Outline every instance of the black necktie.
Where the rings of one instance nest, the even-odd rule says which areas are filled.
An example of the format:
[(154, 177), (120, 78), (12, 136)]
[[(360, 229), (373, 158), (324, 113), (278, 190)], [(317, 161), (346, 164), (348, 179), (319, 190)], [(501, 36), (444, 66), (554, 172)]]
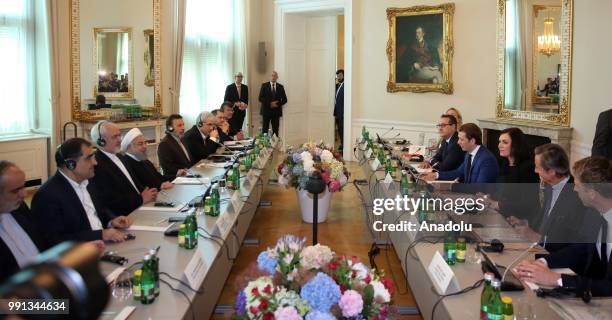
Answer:
[(276, 96), (276, 91), (275, 84), (272, 84), (272, 92), (273, 96)]
[(607, 253), (607, 241), (608, 225), (607, 220), (603, 219), (601, 234), (601, 250), (600, 248), (601, 259), (605, 266), (608, 260)]
[(467, 174), (464, 183), (468, 183), (470, 182), (469, 180), (471, 175), (472, 161), (472, 154), (468, 154), (468, 156), (466, 168)]

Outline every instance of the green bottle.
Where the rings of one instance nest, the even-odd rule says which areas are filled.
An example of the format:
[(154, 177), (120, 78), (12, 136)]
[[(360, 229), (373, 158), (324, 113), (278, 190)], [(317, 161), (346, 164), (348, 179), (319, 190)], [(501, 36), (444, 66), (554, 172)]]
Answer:
[(188, 215), (185, 221), (186, 228), (185, 229), (185, 242), (184, 247), (187, 249), (192, 249), (196, 247), (197, 243), (197, 222), (195, 216), (196, 215)]
[(444, 246), (445, 259), (448, 265), (454, 265), (456, 262), (456, 245), (457, 247), (456, 239), (454, 234), (451, 230), (447, 235), (445, 239)]
[(213, 212), (213, 209), (211, 196), (207, 196), (205, 197), (204, 214), (207, 215), (211, 216)]
[(513, 305), (513, 301), (511, 297), (505, 296), (502, 298), (503, 308), (503, 320), (513, 320), (514, 318)]
[(401, 172), (402, 174), (400, 182), (400, 193), (402, 196), (406, 196), (410, 197), (412, 194), (412, 184), (409, 176), (408, 175), (406, 170), (402, 170)]
[(155, 279), (151, 265), (152, 263), (150, 255), (145, 255), (144, 260), (141, 278), (141, 303), (146, 304), (150, 304), (154, 302), (155, 298)]
[(133, 296), (134, 300), (139, 301), (141, 300), (141, 281), (142, 271), (143, 270), (139, 269), (134, 272), (134, 276), (132, 279), (132, 288)]
[(456, 261), (460, 263), (464, 263), (466, 259), (466, 248), (467, 250), (466, 239), (463, 237), (459, 237), (457, 240), (456, 259)]
[(154, 294), (155, 292), (155, 297), (159, 296), (160, 287), (159, 272), (159, 257), (157, 256), (157, 252), (154, 248), (149, 251), (149, 255), (151, 256), (152, 265), (152, 269), (154, 274), (155, 282), (155, 289)]
[(179, 225), (178, 239), (178, 243), (179, 247), (184, 248), (185, 242), (186, 225), (184, 223)]
[(492, 290), (491, 283), (494, 278), (494, 277), (493, 273), (489, 272), (488, 272), (484, 274), (484, 287), (482, 292), (481, 293), (481, 299), (480, 319), (482, 320), (486, 320), (487, 318), (487, 314), (488, 304), (490, 299), (492, 295)]
[(214, 184), (212, 188), (211, 195), (213, 210), (213, 216), (219, 216), (220, 212), (220, 197), (219, 188), (218, 184)]
[(240, 173), (239, 169), (238, 164), (234, 164), (233, 167), (232, 172), (233, 186), (233, 190), (239, 190), (240, 188)]
[(503, 303), (501, 299), (501, 283), (498, 279), (494, 279), (491, 283), (492, 291), (493, 289), (491, 298), (487, 307), (487, 320), (504, 320), (503, 307)]

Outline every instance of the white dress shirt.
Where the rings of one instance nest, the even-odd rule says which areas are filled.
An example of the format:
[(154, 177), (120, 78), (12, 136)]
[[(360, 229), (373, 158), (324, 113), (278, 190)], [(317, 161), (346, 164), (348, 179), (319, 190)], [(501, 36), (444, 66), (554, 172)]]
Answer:
[(87, 189), (88, 184), (88, 180), (83, 180), (80, 184), (76, 182), (70, 178), (60, 171), (60, 172), (67, 180), (73, 188), (79, 199), (85, 211), (92, 230), (102, 230), (103, 228), (102, 223), (98, 216), (94, 205), (90, 195)]
[(40, 252), (29, 236), (10, 213), (2, 213), (0, 216), (0, 237), (12, 253), (19, 267), (23, 267), (33, 261), (33, 260)]
[(109, 153), (101, 149), (99, 150), (102, 152), (111, 159), (111, 160), (120, 170), (129, 181), (138, 194), (140, 194), (140, 192), (136, 186), (129, 172), (123, 163), (117, 156), (116, 154)]
[[(607, 255), (608, 259), (610, 259), (610, 255), (612, 251), (612, 230), (610, 230), (610, 227), (612, 227), (612, 209), (611, 207), (604, 215), (603, 213), (603, 218), (607, 221), (608, 225), (607, 240), (606, 238), (607, 248)], [(596, 245), (598, 254), (601, 258), (601, 231), (600, 229), (597, 237), (597, 241)]]
[(183, 151), (188, 160), (191, 161), (191, 159), (187, 150), (180, 139), (176, 136), (173, 134), (170, 135), (177, 141), (177, 142)]

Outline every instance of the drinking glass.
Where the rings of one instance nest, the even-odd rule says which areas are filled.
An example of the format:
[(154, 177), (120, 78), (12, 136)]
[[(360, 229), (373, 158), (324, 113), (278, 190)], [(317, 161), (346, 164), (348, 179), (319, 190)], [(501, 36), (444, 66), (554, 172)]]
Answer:
[(124, 301), (130, 299), (132, 292), (131, 274), (125, 270), (119, 274), (119, 275), (115, 280), (113, 286), (112, 294), (114, 298)]

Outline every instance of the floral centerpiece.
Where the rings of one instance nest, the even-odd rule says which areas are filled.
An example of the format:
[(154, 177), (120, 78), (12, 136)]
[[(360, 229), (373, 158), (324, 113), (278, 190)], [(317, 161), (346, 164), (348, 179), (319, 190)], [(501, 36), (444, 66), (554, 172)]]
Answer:
[(392, 296), (395, 290), (391, 282), (382, 274), (369, 269), (355, 257), (338, 256), (329, 247), (318, 244), (314, 246), (304, 246), (305, 239), (299, 239), (288, 234), (277, 241), (277, 245), (260, 253), (257, 260), (259, 275), (250, 281), (239, 291), (236, 302), (234, 319), (286, 319), (293, 320), (304, 319), (308, 320), (347, 319), (373, 319), (377, 320), (388, 319), (396, 313), (392, 305)]
[(277, 169), (279, 174), (278, 184), (288, 187), (293, 187), (297, 189), (305, 189), (311, 175), (315, 172), (320, 173), (330, 192), (340, 191), (343, 186), (348, 182), (348, 172), (344, 166), (340, 153), (327, 146), (323, 143), (317, 144), (309, 142), (304, 144), (299, 148), (294, 148), (290, 147), (287, 151), (287, 156)]

